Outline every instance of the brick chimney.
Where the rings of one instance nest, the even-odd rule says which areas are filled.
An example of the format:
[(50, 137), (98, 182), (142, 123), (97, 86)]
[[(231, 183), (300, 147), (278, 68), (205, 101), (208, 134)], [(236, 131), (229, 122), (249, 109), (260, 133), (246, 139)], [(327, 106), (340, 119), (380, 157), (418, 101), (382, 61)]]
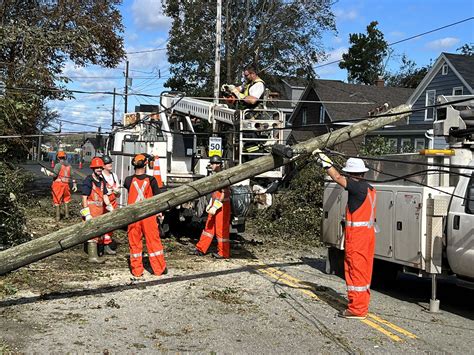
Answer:
[(384, 82), (385, 84), (384, 78), (382, 76), (378, 76), (378, 77), (375, 81), (375, 86), (380, 87), (384, 87)]

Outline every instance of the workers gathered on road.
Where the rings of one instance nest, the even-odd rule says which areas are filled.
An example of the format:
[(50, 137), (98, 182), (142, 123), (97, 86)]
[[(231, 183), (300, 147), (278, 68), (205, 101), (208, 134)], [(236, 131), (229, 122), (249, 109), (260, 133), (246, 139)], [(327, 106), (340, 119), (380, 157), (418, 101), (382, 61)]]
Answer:
[[(154, 274), (159, 275), (167, 273), (166, 263), (158, 227), (156, 214), (128, 225), (128, 236), (130, 252), (130, 265), (132, 274), (137, 277), (141, 277), (144, 271), (143, 260), (143, 245), (142, 238), (145, 237), (149, 261)], [(134, 156), (132, 163), (135, 170), (134, 175), (127, 177), (124, 182), (124, 186), (128, 192), (128, 205), (133, 204), (152, 197), (159, 194), (160, 190), (157, 182), (155, 178), (146, 174), (146, 167), (153, 169), (153, 157), (146, 154), (139, 154)]]
[(76, 181), (72, 177), (72, 169), (66, 158), (66, 153), (63, 151), (58, 151), (56, 157), (59, 162), (54, 167), (54, 171), (51, 172), (43, 167), (41, 170), (45, 175), (53, 177), (53, 182), (51, 187), (53, 203), (55, 211), (55, 217), (56, 221), (59, 221), (61, 217), (61, 213), (60, 206), (64, 203), (65, 218), (69, 218), (69, 204), (71, 200), (71, 193), (69, 185), (72, 181), (72, 191), (76, 193), (77, 189)]
[(348, 318), (363, 319), (367, 317), (370, 299), (370, 288), (373, 266), (375, 245), (376, 190), (363, 179), (364, 173), (368, 171), (362, 159), (356, 158), (349, 158), (342, 170), (347, 173), (348, 177), (341, 176), (329, 158), (318, 149), (313, 152), (322, 166), (330, 177), (338, 184), (348, 191), (348, 200), (346, 209), (345, 230), (345, 247), (344, 270), (348, 296), (348, 308), (342, 312), (341, 317)]
[[(102, 173), (104, 166), (103, 160), (99, 157), (95, 157), (91, 160), (90, 167), (92, 170), (92, 174), (86, 177), (83, 182), (82, 189), (82, 207), (81, 214), (86, 222), (103, 214), (105, 209), (111, 211), (114, 209), (109, 200), (107, 186)], [(89, 257), (89, 262), (96, 263), (103, 263), (105, 260), (100, 259), (98, 253), (98, 244), (104, 244), (104, 236), (98, 236), (87, 241), (87, 250)], [(104, 253), (109, 254), (114, 254), (107, 243), (104, 247)]]
[[(202, 256), (206, 254), (214, 237), (217, 239), (217, 253), (213, 253), (212, 256), (218, 259), (226, 259), (230, 257), (230, 238), (229, 233), (231, 213), (230, 194), (230, 190), (229, 186), (224, 188), (213, 193), (206, 210), (208, 217), (199, 241), (196, 246), (195, 255)], [(217, 173), (221, 171), (223, 166), (223, 162), (221, 156), (215, 155), (210, 158), (210, 166), (213, 173)]]

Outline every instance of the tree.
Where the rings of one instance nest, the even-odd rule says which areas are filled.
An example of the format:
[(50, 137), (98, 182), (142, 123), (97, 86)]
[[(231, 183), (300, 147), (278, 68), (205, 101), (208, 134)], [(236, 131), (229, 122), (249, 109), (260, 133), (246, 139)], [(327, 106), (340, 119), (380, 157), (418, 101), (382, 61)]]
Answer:
[[(59, 1), (5, 0), (0, 3), (0, 80), (5, 86), (4, 96), (0, 100), (0, 135), (36, 133), (37, 123), (48, 99), (63, 99), (71, 96), (64, 86), (70, 80), (62, 74), (67, 59), (79, 66), (93, 64), (108, 67), (115, 67), (124, 56), (121, 15), (117, 7), (121, 0), (81, 0)], [(0, 142), (0, 154), (11, 157), (24, 148), (22, 140), (13, 140), (6, 142)]]
[[(330, 2), (326, 0), (289, 1), (279, 0), (224, 0), (223, 5), (222, 18), (223, 37), (221, 76), (228, 83), (238, 83), (241, 79), (241, 73), (245, 65), (254, 62), (266, 75), (294, 75), (298, 72), (304, 71), (308, 75), (314, 75), (313, 65), (325, 57), (321, 39), (322, 33), (327, 30), (335, 30), (335, 24)], [(164, 5), (165, 14), (173, 19), (172, 27), (170, 31), (168, 47), (168, 60), (171, 65), (171, 76), (164, 86), (194, 95), (210, 95), (213, 91), (216, 12), (216, 3), (211, 1), (197, 0), (192, 2), (184, 0), (169, 0)]]
[(385, 76), (387, 86), (397, 87), (412, 88), (416, 88), (423, 79), (430, 69), (429, 65), (421, 67), (417, 67), (416, 63), (410, 59), (404, 54), (402, 57), (402, 64), (398, 72), (392, 74), (390, 73), (386, 73)]
[(378, 22), (374, 21), (367, 26), (367, 34), (360, 33), (349, 35), (349, 42), (352, 44), (347, 53), (342, 55), (342, 60), (339, 64), (340, 69), (348, 69), (348, 81), (352, 83), (361, 83), (370, 85), (374, 84), (379, 75), (383, 73), (383, 59), (387, 54), (388, 48), (388, 44), (384, 39), (383, 33), (377, 28)]
[(473, 56), (474, 54), (474, 44), (472, 43), (469, 44), (467, 43), (457, 49), (462, 55)]

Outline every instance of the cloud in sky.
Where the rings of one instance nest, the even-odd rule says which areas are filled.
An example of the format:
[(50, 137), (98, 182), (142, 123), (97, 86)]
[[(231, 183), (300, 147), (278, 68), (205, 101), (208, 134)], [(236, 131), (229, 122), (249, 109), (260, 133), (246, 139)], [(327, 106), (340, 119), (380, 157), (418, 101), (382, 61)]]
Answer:
[(352, 9), (348, 10), (339, 8), (334, 11), (335, 16), (336, 14), (337, 22), (342, 21), (352, 21), (358, 18), (359, 16), (358, 12), (356, 10)]
[(144, 29), (149, 31), (153, 30), (157, 30), (168, 31), (171, 25), (171, 19), (163, 15), (161, 1), (157, 0), (135, 0), (131, 6), (133, 18), (133, 20), (137, 28)]
[(429, 42), (426, 44), (426, 48), (438, 51), (447, 50), (451, 49), (455, 45), (459, 44), (460, 40), (459, 38), (451, 37), (445, 37), (447, 38), (443, 38)]

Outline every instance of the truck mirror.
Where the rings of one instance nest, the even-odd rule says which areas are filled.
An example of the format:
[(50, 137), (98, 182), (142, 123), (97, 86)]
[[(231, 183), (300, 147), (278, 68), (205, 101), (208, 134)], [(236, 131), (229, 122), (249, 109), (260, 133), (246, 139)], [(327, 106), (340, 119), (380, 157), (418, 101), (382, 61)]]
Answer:
[(469, 187), (468, 185), (466, 200), (467, 198), (466, 208), (466, 212), (470, 214), (474, 214), (474, 186), (470, 185)]

